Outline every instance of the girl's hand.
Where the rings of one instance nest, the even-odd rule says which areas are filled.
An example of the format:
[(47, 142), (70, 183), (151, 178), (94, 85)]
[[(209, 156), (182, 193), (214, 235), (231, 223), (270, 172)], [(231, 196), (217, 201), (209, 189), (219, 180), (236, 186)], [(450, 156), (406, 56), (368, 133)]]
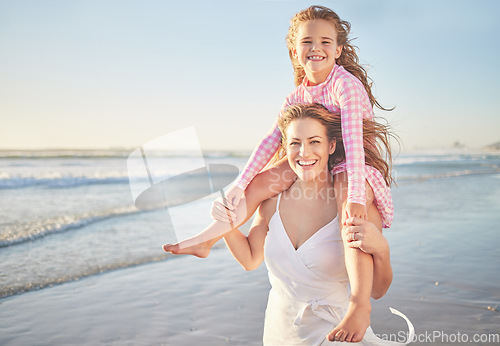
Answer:
[(355, 217), (356, 218), (361, 218), (366, 220), (367, 218), (367, 209), (365, 205), (357, 203), (349, 203), (351, 202), (347, 203), (344, 209), (344, 220)]
[(352, 248), (358, 248), (364, 252), (369, 254), (376, 255), (388, 250), (389, 246), (387, 241), (380, 230), (373, 223), (361, 218), (349, 218), (346, 222), (347, 225), (343, 228), (344, 235), (348, 242), (348, 246)]

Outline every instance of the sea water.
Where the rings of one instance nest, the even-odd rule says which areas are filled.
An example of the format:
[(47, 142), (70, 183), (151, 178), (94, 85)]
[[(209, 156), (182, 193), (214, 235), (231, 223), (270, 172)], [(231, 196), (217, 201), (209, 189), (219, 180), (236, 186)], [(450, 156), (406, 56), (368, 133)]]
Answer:
[[(26, 152), (2, 151), (0, 155), (0, 297), (5, 297), (127, 267), (158, 261), (176, 259), (162, 251), (161, 246), (165, 243), (183, 239), (200, 231), (210, 222), (210, 207), (217, 194), (173, 208), (160, 208), (144, 211), (135, 207), (129, 183), (129, 173), (127, 169), (127, 151), (48, 151)], [(420, 298), (432, 295), (427, 287), (440, 285), (440, 292), (446, 299), (458, 304), (476, 303), (481, 296), (481, 304), (499, 310), (500, 298), (500, 249), (500, 154), (490, 152), (463, 152), (401, 154), (396, 158), (393, 170), (397, 185), (392, 188), (395, 210), (393, 227), (385, 233), (390, 242), (394, 271), (402, 280), (395, 280), (391, 290)], [(206, 163), (223, 163), (242, 168), (249, 156), (223, 153), (210, 153), (205, 156)], [(193, 158), (178, 156), (165, 158), (165, 173), (177, 174), (190, 166)]]
[[(129, 183), (130, 179), (127, 163), (128, 151), (72, 151), (6, 152), (0, 153), (0, 297), (3, 297), (70, 281), (116, 269), (167, 259), (169, 257), (161, 248), (163, 244), (186, 238), (197, 233), (211, 221), (209, 214), (212, 201), (221, 195), (216, 193), (205, 198), (172, 208), (158, 208), (151, 210), (140, 210), (136, 208)], [(191, 163), (198, 158), (176, 156), (163, 158), (165, 171), (158, 174), (173, 175), (192, 168)], [(223, 163), (242, 167), (248, 157), (212, 153), (205, 158), (206, 163)]]

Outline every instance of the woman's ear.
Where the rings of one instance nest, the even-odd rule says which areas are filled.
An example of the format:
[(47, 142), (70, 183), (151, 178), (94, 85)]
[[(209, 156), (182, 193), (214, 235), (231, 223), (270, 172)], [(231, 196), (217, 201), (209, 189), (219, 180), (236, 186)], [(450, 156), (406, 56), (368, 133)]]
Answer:
[(336, 146), (336, 140), (332, 140), (329, 144), (329, 155), (331, 155), (335, 152)]

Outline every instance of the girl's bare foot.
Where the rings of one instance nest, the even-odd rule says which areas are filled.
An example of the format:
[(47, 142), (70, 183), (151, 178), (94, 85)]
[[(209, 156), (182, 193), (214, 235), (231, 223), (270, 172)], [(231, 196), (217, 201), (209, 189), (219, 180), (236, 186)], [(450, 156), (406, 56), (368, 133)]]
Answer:
[(163, 246), (163, 250), (170, 253), (175, 254), (182, 254), (193, 255), (200, 258), (206, 258), (209, 254), (211, 249), (211, 245), (208, 241), (200, 243), (195, 243), (191, 245), (189, 244), (189, 240), (185, 240), (175, 244), (167, 244)]
[(339, 324), (326, 338), (330, 341), (360, 342), (363, 338), (367, 329), (370, 324), (371, 305), (369, 301), (365, 304), (361, 304), (351, 301), (350, 302), (346, 314)]

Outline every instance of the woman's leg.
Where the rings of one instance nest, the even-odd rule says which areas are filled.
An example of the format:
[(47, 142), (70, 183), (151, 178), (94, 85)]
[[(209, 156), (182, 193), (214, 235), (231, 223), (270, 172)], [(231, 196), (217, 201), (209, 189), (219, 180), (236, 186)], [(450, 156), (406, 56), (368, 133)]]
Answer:
[[(270, 168), (263, 171), (256, 176), (248, 186), (243, 197), (235, 211), (236, 215), (236, 221), (232, 224), (236, 228), (247, 222), (255, 212), (258, 206), (265, 200), (281, 192), (286, 189), (295, 181), (296, 175), (291, 169), (285, 157)], [(227, 233), (232, 230), (231, 224), (219, 221), (213, 221), (210, 225), (197, 235), (173, 245), (169, 244), (163, 246), (163, 249), (174, 254), (188, 254), (203, 258), (208, 256), (211, 247)]]
[[(366, 253), (359, 249), (348, 247), (348, 242), (343, 231), (345, 225), (344, 214), (344, 209), (347, 202), (347, 173), (343, 172), (335, 175), (334, 185), (338, 206), (338, 210), (343, 214), (339, 219), (340, 227), (344, 244), (345, 262), (351, 289), (351, 294), (348, 307), (346, 314), (340, 323), (329, 335), (329, 340), (336, 340), (357, 342), (361, 341), (370, 323), (371, 304), (370, 299), (373, 283), (373, 259), (371, 255)], [(367, 198), (366, 199), (366, 207), (368, 211), (373, 201), (373, 192), (369, 184), (366, 183)]]

